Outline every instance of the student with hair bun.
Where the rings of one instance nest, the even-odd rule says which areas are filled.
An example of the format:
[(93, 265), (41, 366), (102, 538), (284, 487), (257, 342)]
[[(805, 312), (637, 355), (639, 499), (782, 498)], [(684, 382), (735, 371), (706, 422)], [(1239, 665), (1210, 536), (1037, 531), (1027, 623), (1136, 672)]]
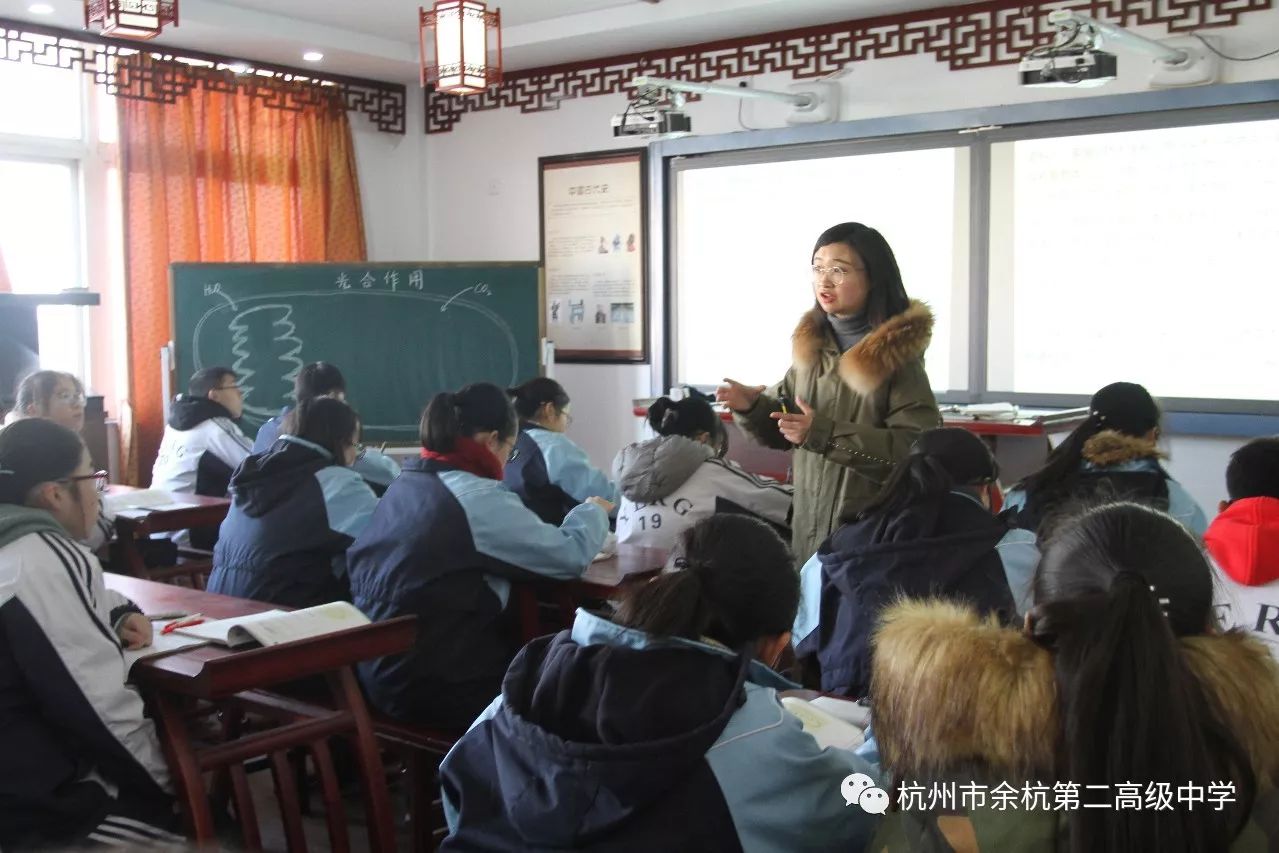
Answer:
[(880, 819), (860, 808), (847, 806), (838, 786), (851, 773), (874, 775), (872, 767), (848, 751), (821, 747), (779, 703), (776, 691), (794, 686), (771, 670), (786, 649), (798, 598), (798, 583), (788, 545), (766, 523), (738, 515), (716, 515), (685, 530), (677, 568), (634, 590), (611, 621), (579, 609), (572, 629), (530, 642), (511, 664), (498, 695), (441, 764), (443, 803), (450, 830), (440, 850), (721, 851), (862, 851)]
[(429, 403), (421, 420), (422, 459), (408, 462), (382, 498), (367, 527), (347, 552), (347, 560), (353, 603), (373, 620), (385, 620), (408, 614), (419, 617), (415, 647), (406, 653), (362, 663), (358, 672), (374, 705), (398, 719), (449, 729), (465, 729), (498, 690), (502, 675), (518, 647), (505, 614), (512, 579), (572, 579), (580, 576), (606, 539), (611, 502), (593, 495), (569, 512), (559, 526), (543, 523), (502, 481), (504, 464), (514, 448), (518, 431), (516, 414), (505, 392), (493, 384), (475, 383), (453, 393), (439, 393)]
[(1091, 397), (1088, 418), (1050, 453), (1044, 466), (1018, 483), (1006, 496), (1005, 507), (1018, 510), (1018, 525), (1034, 532), (1051, 526), (1055, 514), (1065, 511), (1068, 515), (1076, 505), (1125, 499), (1140, 502), (1169, 513), (1196, 535), (1202, 535), (1207, 527), (1207, 516), (1192, 497), (1159, 463), (1163, 455), (1157, 446), (1161, 417), (1160, 407), (1145, 388), (1135, 383), (1117, 382), (1104, 387)]
[(508, 390), (520, 422), (520, 433), (513, 452), (505, 467), (505, 482), (542, 520), (550, 524), (560, 524), (566, 514), (588, 497), (598, 496), (616, 502), (616, 488), (606, 475), (592, 465), (585, 452), (564, 434), (572, 421), (569, 395), (558, 382), (548, 377), (537, 377)]
[(627, 446), (618, 453), (613, 464), (621, 495), (616, 527), (618, 542), (670, 549), (679, 541), (680, 536), (697, 522), (719, 512), (745, 513), (762, 519), (787, 533), (792, 500), (792, 488), (772, 480), (752, 475), (722, 458), (728, 442), (723, 423), (706, 398), (690, 388), (687, 396), (677, 402), (665, 396), (651, 403), (647, 421), (658, 437)]
[[(890, 811), (871, 848), (877, 851), (994, 850), (1054, 850), (1081, 853), (1248, 851), (1275, 850), (1279, 839), (1279, 669), (1262, 643), (1243, 632), (1219, 633), (1215, 627), (1212, 572), (1195, 537), (1168, 515), (1137, 503), (1113, 503), (1061, 521), (1047, 543), (1034, 585), (1034, 604), (1022, 625), (1006, 627), (982, 618), (968, 605), (934, 601), (904, 601), (888, 609), (877, 632), (873, 682), (874, 726), (884, 773), (928, 790), (939, 781), (1022, 792), (1026, 784), (1046, 786), (1048, 803), (1020, 800), (1015, 811), (972, 799), (937, 809), (936, 801)], [(1063, 786), (1075, 785), (1077, 807), (1053, 810)]]
[(98, 517), (100, 488), (105, 485), (105, 472), (96, 471), (78, 434), (50, 420), (29, 417), (0, 430), (0, 656), (0, 846), (4, 849), (50, 849), (131, 840), (137, 847), (149, 840), (180, 841), (163, 829), (174, 823), (169, 774), (153, 724), (145, 716), (141, 696), (126, 684), (127, 670), (121, 650), (151, 644), (152, 626), (129, 599), (105, 587), (101, 567), (93, 553), (79, 543)]
[(297, 608), (350, 599), (345, 559), (347, 549), (368, 524), (378, 499), (364, 479), (351, 468), (357, 455), (361, 428), (359, 415), (343, 401), (328, 396), (307, 398), (285, 416), (281, 434), (266, 452), (250, 455), (231, 478), (232, 507), (222, 524), (214, 554), (214, 567), (207, 586), (209, 591)]
[(962, 602), (1003, 622), (1013, 622), (1029, 605), (1030, 582), (1039, 556), (1032, 537), (1011, 528), (1010, 518), (991, 514), (992, 495), (998, 475), (997, 464), (983, 441), (963, 428), (939, 428), (924, 432), (899, 464), (875, 502), (843, 523), (801, 569), (803, 601), (795, 626), (796, 654), (814, 658), (820, 670), (821, 689), (859, 699), (870, 693), (873, 632), (883, 609), (900, 597), (937, 598)]

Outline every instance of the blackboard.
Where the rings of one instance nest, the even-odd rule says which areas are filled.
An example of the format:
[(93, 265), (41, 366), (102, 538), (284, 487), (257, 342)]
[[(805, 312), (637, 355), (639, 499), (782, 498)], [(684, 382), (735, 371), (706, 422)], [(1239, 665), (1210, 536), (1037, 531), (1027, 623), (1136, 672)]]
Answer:
[(261, 423), (292, 402), (293, 379), (304, 364), (322, 359), (338, 365), (347, 379), (349, 402), (361, 413), (366, 440), (416, 444), (421, 410), (433, 394), (477, 381), (488, 381), (506, 387), (541, 373), (542, 316), (541, 272), (537, 263), (251, 264), (180, 264), (170, 266), (175, 391), (184, 390), (191, 373), (208, 366), (225, 365), (237, 371), (245, 398), (244, 429), (252, 437)]

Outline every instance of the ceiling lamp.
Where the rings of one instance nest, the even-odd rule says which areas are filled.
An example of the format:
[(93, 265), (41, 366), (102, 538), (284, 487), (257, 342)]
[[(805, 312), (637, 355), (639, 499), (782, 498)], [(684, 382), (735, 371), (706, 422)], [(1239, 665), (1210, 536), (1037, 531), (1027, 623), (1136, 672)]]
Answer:
[(99, 25), (103, 35), (143, 40), (150, 39), (158, 35), (166, 24), (178, 25), (178, 0), (85, 0), (85, 26)]
[[(492, 84), (500, 83), (502, 79), (500, 9), (489, 12), (485, 3), (474, 0), (437, 0), (430, 12), (420, 6), (419, 36), (421, 56), (422, 85), (433, 84), (437, 92), (461, 95), (477, 94)], [(433, 46), (432, 55), (428, 56), (427, 43)]]

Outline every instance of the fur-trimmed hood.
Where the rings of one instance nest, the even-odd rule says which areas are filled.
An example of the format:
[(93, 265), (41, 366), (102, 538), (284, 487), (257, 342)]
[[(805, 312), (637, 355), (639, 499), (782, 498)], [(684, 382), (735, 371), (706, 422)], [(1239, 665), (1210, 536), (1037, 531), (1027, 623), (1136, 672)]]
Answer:
[[(858, 394), (868, 395), (905, 364), (923, 357), (931, 339), (935, 316), (924, 302), (913, 300), (904, 311), (887, 319), (840, 356), (838, 372), (842, 380)], [(820, 352), (832, 339), (826, 314), (817, 306), (802, 317), (792, 336), (793, 358), (795, 365), (808, 370), (817, 363)]]
[[(966, 606), (935, 601), (902, 601), (885, 612), (876, 636), (873, 684), (875, 732), (885, 768), (901, 778), (929, 778), (979, 763), (1012, 778), (1046, 777), (1053, 773), (1055, 745), (1058, 729), (1056, 684), (1051, 653), (1031, 641), (1021, 631), (1000, 626), (993, 618), (983, 619)], [(1181, 643), (1186, 662), (1219, 716), (1252, 759), (1259, 778), (1279, 778), (1279, 667), (1263, 644), (1241, 632), (1183, 638)]]
[(1113, 430), (1102, 430), (1088, 439), (1081, 450), (1081, 457), (1087, 462), (1099, 467), (1107, 467), (1137, 460), (1150, 459), (1157, 460), (1164, 457), (1155, 442), (1142, 437), (1135, 437)]

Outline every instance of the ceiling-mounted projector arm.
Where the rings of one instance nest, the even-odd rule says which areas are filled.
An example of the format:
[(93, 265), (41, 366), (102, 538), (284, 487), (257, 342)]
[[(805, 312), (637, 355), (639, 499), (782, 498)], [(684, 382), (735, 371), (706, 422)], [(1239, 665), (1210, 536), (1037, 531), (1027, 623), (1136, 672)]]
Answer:
[(712, 94), (743, 98), (770, 100), (786, 103), (804, 110), (814, 105), (815, 100), (812, 95), (787, 93), (753, 89), (746, 87), (735, 87), (712, 84), (695, 83), (652, 76), (641, 75), (634, 78), (629, 85), (641, 89), (664, 89), (672, 91), (700, 94)]
[(1192, 59), (1191, 54), (1185, 50), (1171, 47), (1133, 33), (1123, 28), (1068, 9), (1058, 9), (1049, 13), (1047, 21), (1052, 25), (1057, 26), (1073, 25), (1090, 28), (1108, 42), (1152, 55), (1156, 59), (1168, 65), (1181, 65)]

